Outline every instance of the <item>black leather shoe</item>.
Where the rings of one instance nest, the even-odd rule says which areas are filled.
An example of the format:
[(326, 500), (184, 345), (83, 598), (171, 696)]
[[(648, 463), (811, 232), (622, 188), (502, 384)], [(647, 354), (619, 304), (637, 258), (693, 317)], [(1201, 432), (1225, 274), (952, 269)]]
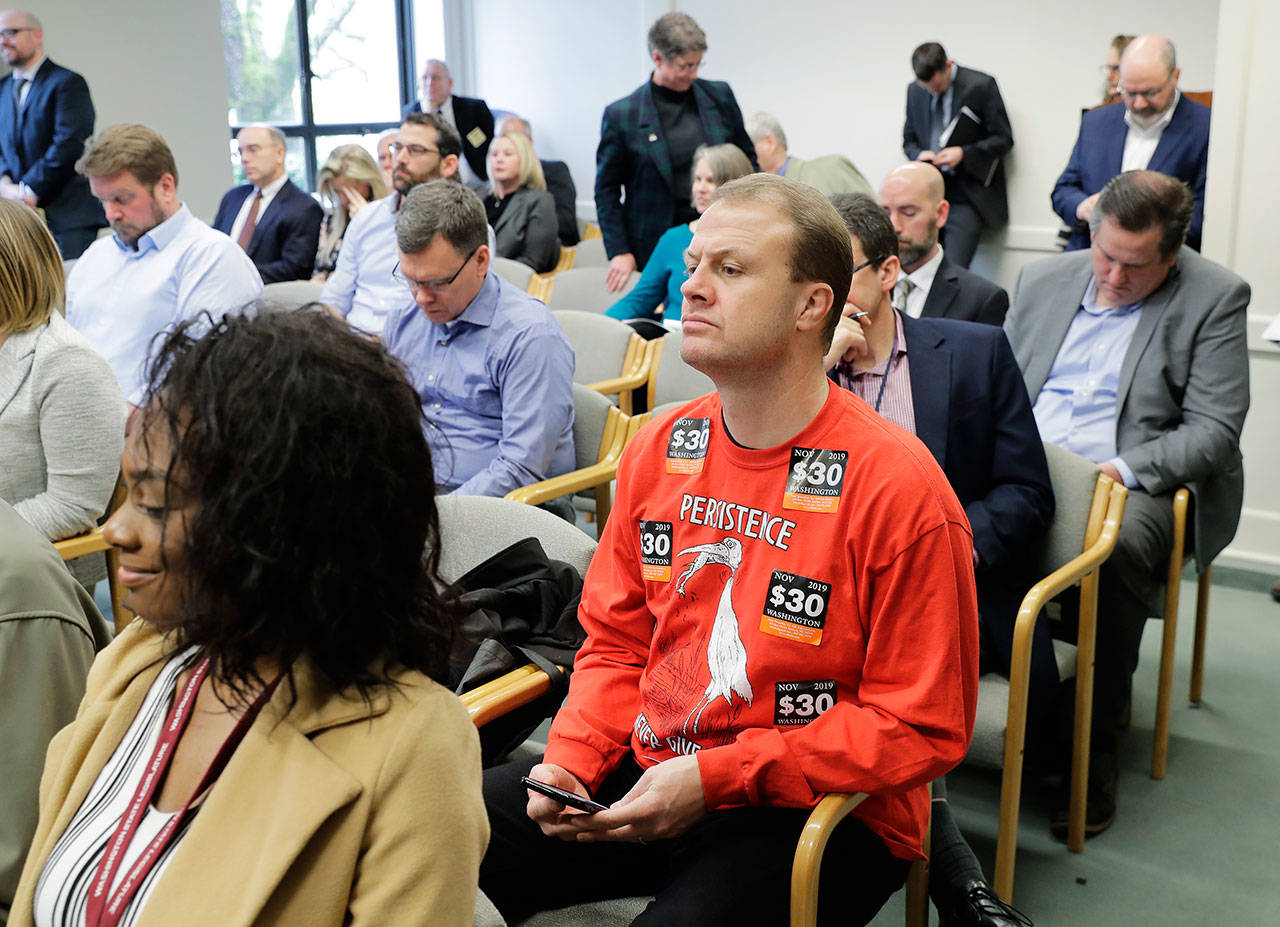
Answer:
[[(1105, 831), (1115, 821), (1118, 778), (1118, 766), (1115, 756), (1111, 754), (1094, 754), (1090, 761), (1089, 784), (1085, 819), (1085, 837), (1091, 837)], [(1069, 795), (1070, 781), (1069, 776), (1064, 786), (1058, 809), (1051, 815), (1050, 826), (1053, 835), (1063, 841), (1067, 840), (1069, 823)]]
[(940, 911), (940, 927), (1033, 927), (1033, 922), (1024, 914), (1003, 901), (984, 881), (975, 880), (968, 883), (946, 912)]

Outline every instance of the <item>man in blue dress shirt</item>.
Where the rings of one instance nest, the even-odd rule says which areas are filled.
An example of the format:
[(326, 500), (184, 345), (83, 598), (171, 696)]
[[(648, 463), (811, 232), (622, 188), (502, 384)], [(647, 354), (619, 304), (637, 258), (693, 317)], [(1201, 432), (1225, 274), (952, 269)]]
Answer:
[[(575, 358), (568, 340), (546, 306), (492, 273), (486, 214), (479, 197), (457, 183), (441, 179), (417, 186), (402, 199), (396, 223), (399, 264), (394, 273), (404, 287), (404, 306), (389, 313), (382, 336), (389, 350), (405, 364), (414, 387), (422, 398), (439, 491), (500, 497), (518, 487), (568, 472), (574, 468), (572, 384)], [(572, 516), (566, 500), (550, 506), (561, 515)]]
[(91, 191), (101, 204), (116, 235), (95, 241), (77, 262), (67, 281), (66, 318), (109, 361), (130, 404), (141, 402), (148, 349), (156, 334), (203, 311), (216, 319), (261, 297), (263, 283), (251, 259), (228, 237), (195, 218), (177, 196), (177, 170), (171, 150), (160, 135), (142, 125), (116, 124), (89, 139), (75, 169), (88, 178)]
[[(1163, 586), (1173, 539), (1172, 496), (1180, 486), (1187, 485), (1194, 500), (1188, 544), (1201, 572), (1234, 536), (1241, 509), (1243, 484), (1240, 436), (1249, 401), (1249, 368), (1246, 339), (1247, 282), (1184, 246), (1193, 213), (1193, 194), (1186, 184), (1161, 172), (1132, 171), (1116, 175), (1103, 189), (1090, 215), (1091, 249), (1029, 263), (1020, 273), (1005, 328), (1033, 402), (1033, 410), (1042, 438), (1087, 457), (1130, 490), (1116, 549), (1104, 567), (1100, 587), (1087, 834), (1107, 828), (1115, 816), (1118, 735), (1146, 617), (1163, 614)], [(1054, 830), (1065, 833), (1066, 812), (1054, 816)]]

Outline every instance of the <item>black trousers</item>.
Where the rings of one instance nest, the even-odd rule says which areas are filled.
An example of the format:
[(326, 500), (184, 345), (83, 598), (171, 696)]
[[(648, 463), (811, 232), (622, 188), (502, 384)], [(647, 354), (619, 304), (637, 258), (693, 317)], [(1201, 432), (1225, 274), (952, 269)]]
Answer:
[(961, 267), (968, 268), (979, 244), (983, 228), (983, 222), (975, 208), (967, 202), (951, 201), (950, 213), (945, 224), (941, 230), (940, 239), (948, 259)]
[[(646, 844), (576, 843), (545, 836), (526, 814), (527, 792), (518, 780), (534, 765), (526, 760), (491, 768), (484, 773), (484, 792), (491, 830), (490, 844), (480, 868), (480, 887), (512, 925), (537, 911), (610, 898), (654, 895), (635, 925), (758, 925), (772, 927), (788, 922), (790, 875), (797, 839), (810, 812), (787, 808), (744, 808), (709, 813), (680, 837)], [(884, 843), (852, 815), (837, 826), (826, 849), (820, 884), (820, 924), (863, 925), (872, 919), (888, 897), (904, 884), (910, 862), (892, 857)], [(604, 782), (594, 797), (607, 805), (624, 795), (641, 775), (640, 768), (630, 760)]]

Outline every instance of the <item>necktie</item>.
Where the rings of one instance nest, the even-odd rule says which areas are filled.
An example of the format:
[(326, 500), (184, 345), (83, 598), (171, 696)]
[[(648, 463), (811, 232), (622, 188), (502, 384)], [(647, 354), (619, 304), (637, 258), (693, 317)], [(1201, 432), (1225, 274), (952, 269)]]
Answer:
[(895, 308), (907, 315), (907, 298), (917, 285), (907, 277), (904, 276), (899, 278), (895, 286)]
[(939, 150), (941, 143), (941, 136), (945, 126), (943, 120), (943, 94), (938, 94), (932, 101), (930, 125), (930, 147), (935, 153)]
[(13, 102), (15, 121), (20, 116), (22, 95), (23, 88), (28, 80), (24, 78), (15, 77), (13, 84)]
[(254, 199), (244, 225), (241, 231), (238, 239), (238, 243), (241, 248), (247, 252), (251, 240), (256, 227), (256, 221), (262, 196), (261, 191), (258, 191), (255, 195)]

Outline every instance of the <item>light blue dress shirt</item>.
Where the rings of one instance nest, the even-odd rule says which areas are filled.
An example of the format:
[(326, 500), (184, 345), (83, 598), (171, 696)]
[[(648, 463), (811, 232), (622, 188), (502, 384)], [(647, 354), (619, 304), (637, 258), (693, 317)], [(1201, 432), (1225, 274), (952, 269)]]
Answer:
[(574, 470), (572, 381), (575, 355), (566, 337), (544, 304), (489, 272), (477, 296), (457, 318), (448, 323), (434, 323), (413, 303), (390, 313), (382, 337), (389, 350), (404, 363), (413, 386), (422, 399), (437, 486), (461, 493), (501, 497), (515, 488)]
[(263, 288), (261, 277), (246, 253), (227, 236), (196, 219), (183, 204), (175, 214), (139, 238), (136, 251), (123, 244), (116, 236), (96, 240), (77, 261), (67, 281), (66, 318), (110, 364), (129, 403), (138, 405), (145, 389), (146, 359), (155, 335), (206, 310), (215, 320), (260, 298)]
[(1123, 360), (1138, 324), (1143, 301), (1116, 308), (1098, 306), (1096, 279), (1091, 279), (1080, 306), (1073, 319), (1033, 408), (1033, 412), (1043, 440), (1063, 447), (1098, 463), (1109, 462), (1118, 469), (1127, 487), (1135, 489), (1139, 485), (1132, 471), (1116, 453), (1118, 380)]
[(332, 306), (345, 317), (350, 325), (362, 331), (375, 334), (381, 332), (389, 313), (413, 303), (404, 285), (391, 276), (398, 260), (395, 229), (400, 196), (394, 193), (365, 206), (351, 221), (344, 235), (336, 266), (324, 285), (320, 301)]

